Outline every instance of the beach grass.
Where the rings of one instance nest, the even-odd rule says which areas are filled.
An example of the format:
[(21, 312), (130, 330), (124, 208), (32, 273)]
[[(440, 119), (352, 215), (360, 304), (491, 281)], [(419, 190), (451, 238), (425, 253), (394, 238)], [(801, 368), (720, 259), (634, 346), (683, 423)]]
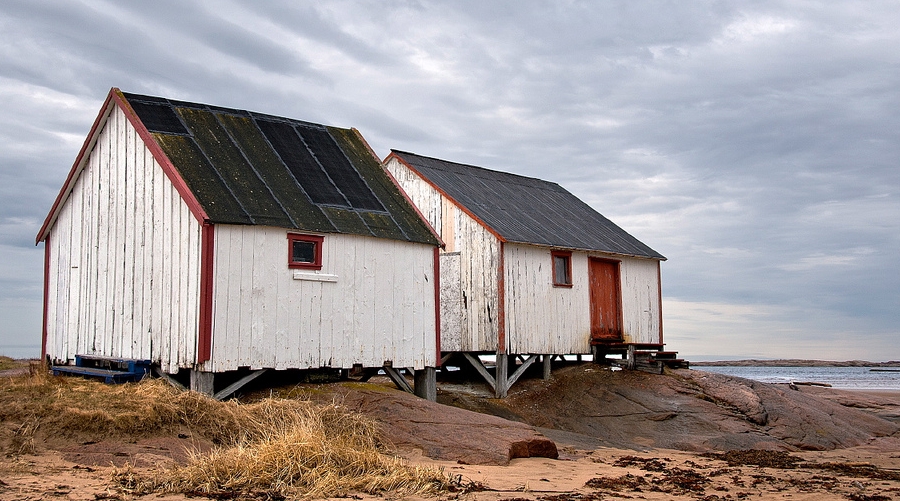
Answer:
[(125, 466), (114, 471), (114, 484), (129, 494), (178, 493), (229, 496), (238, 494), (261, 495), (274, 498), (343, 496), (353, 492), (377, 493), (387, 491), (409, 494), (435, 493), (448, 488), (448, 477), (438, 470), (411, 466), (391, 455), (374, 421), (335, 404), (324, 405), (296, 399), (267, 398), (254, 403), (220, 402), (195, 392), (179, 391), (157, 379), (111, 386), (78, 378), (50, 376), (40, 369), (28, 375), (0, 379), (0, 421), (13, 424), (0, 430), (0, 445), (7, 454), (35, 453), (35, 436), (57, 436), (84, 441), (135, 438), (174, 433), (187, 428), (191, 434), (202, 436), (217, 446), (205, 452), (194, 451), (186, 463), (159, 467), (148, 472)]

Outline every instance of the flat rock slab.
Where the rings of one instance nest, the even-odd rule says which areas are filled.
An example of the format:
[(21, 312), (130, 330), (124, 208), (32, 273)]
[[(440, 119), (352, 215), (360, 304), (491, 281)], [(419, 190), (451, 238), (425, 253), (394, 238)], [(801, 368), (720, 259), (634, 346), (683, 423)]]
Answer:
[(318, 400), (337, 401), (352, 410), (368, 416), (381, 423), (385, 439), (399, 448), (410, 447), (422, 450), (425, 455), (433, 459), (455, 461), (467, 464), (507, 465), (511, 459), (532, 457), (557, 458), (558, 452), (556, 444), (526, 424), (428, 401), (407, 393), (367, 384), (346, 383), (324, 386), (310, 398)]

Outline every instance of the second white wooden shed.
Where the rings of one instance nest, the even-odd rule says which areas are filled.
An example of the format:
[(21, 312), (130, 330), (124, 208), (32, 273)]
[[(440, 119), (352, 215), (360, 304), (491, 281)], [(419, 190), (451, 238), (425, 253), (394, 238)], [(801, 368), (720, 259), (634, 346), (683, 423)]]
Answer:
[(439, 357), (437, 349), (438, 238), (392, 181), (358, 132), (275, 116), (120, 92), (114, 88), (109, 94), (36, 240), (45, 242), (45, 273), (43, 355), (54, 364), (70, 364), (80, 355), (149, 360), (166, 374), (189, 370), (193, 388), (213, 392), (215, 374), (236, 370), (335, 368), (409, 368), (432, 376)]
[[(476, 355), (496, 354), (498, 371), (492, 376), (480, 370), (499, 396), (504, 396), (509, 387), (529, 364), (541, 356), (547, 368), (554, 355), (593, 353), (598, 356), (636, 348), (661, 350), (663, 346), (661, 303), (660, 262), (666, 259), (555, 183), (394, 150), (383, 163), (447, 245), (441, 254), (440, 347), (445, 357), (458, 353), (467, 356), (477, 367)], [(507, 362), (511, 356), (521, 356), (523, 362), (515, 374), (507, 374)]]

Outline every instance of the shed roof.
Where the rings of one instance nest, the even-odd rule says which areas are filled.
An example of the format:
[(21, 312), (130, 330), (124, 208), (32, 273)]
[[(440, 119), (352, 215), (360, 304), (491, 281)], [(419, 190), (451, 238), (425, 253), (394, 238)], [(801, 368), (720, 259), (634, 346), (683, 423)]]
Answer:
[(397, 157), (445, 195), (479, 219), (505, 241), (562, 248), (592, 251), (664, 260), (663, 256), (628, 233), (556, 183), (423, 156), (393, 149), (391, 155)]
[[(340, 128), (247, 111), (122, 92), (113, 88), (91, 134), (96, 134), (114, 104), (121, 107), (145, 141), (155, 154), (159, 152), (166, 157), (160, 162), (173, 167), (186, 189), (181, 195), (200, 207), (193, 212), (204, 222), (219, 224), (265, 225), (316, 232), (356, 234), (438, 245), (439, 240), (384, 170), (379, 160), (356, 130)], [(42, 239), (81, 168), (91, 141), (89, 137), (37, 240)]]

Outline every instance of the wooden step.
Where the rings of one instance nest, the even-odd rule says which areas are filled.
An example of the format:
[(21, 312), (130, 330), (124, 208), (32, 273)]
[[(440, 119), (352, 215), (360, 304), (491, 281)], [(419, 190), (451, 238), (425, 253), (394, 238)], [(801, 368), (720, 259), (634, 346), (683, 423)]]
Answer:
[(105, 383), (114, 384), (139, 381), (145, 377), (148, 372), (128, 372), (116, 370), (94, 368), (90, 367), (66, 366), (53, 366), (51, 370), (53, 374), (59, 376), (63, 375), (76, 376), (81, 376), (91, 378), (103, 379)]
[(115, 357), (107, 357), (96, 355), (83, 355), (75, 355), (75, 366), (82, 367), (104, 369), (135, 373), (145, 373), (150, 371), (151, 361), (147, 359), (139, 359)]

